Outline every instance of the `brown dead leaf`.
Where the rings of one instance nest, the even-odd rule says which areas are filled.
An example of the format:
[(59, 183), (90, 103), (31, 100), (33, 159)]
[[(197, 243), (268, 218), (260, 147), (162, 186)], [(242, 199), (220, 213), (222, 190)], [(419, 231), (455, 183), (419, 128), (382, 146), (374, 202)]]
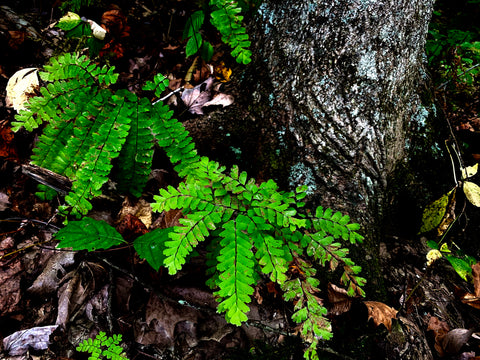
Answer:
[[(2, 262), (0, 265), (0, 316), (13, 312), (18, 311), (18, 307), (21, 297), (21, 285), (22, 275), (24, 272), (24, 267), (20, 258), (16, 258), (9, 261)], [(0, 255), (4, 255), (2, 250), (5, 250), (5, 253), (9, 253), (9, 249), (12, 249), (14, 242), (13, 238), (9, 237), (0, 242)]]
[(473, 332), (473, 330), (458, 328), (450, 331), (444, 336), (439, 338), (439, 342), (442, 349), (446, 354), (453, 355), (460, 353), (461, 348), (467, 343), (471, 336)]
[(119, 213), (117, 219), (118, 217), (117, 223), (121, 223), (127, 215), (132, 215), (138, 218), (144, 225), (147, 230), (152, 224), (152, 210), (150, 204), (142, 198), (137, 203), (132, 203), (127, 199), (123, 202), (123, 206)]
[(480, 309), (480, 263), (475, 263), (477, 264), (472, 265), (472, 274), (474, 286), (474, 294), (470, 293), (457, 288), (455, 292), (457, 297), (459, 297), (462, 302), (477, 309)]
[(433, 316), (429, 319), (429, 323), (427, 331), (433, 331), (435, 340), (435, 344), (434, 346), (439, 356), (444, 357), (445, 353), (443, 349), (442, 342), (444, 338), (449, 331), (449, 327), (447, 323), (438, 319), (438, 318)]
[(7, 210), (10, 206), (9, 198), (8, 195), (2, 192), (0, 192), (0, 212), (3, 211)]
[(477, 264), (472, 265), (472, 273), (474, 285), (474, 293), (476, 297), (480, 297), (480, 263), (475, 263)]
[(66, 273), (65, 268), (73, 264), (74, 262), (74, 252), (68, 252), (58, 251), (48, 261), (42, 272), (27, 290), (31, 293), (40, 296), (45, 296), (54, 292), (57, 290), (61, 279)]
[(64, 326), (71, 320), (84, 310), (89, 300), (94, 296), (96, 288), (98, 288), (97, 283), (102, 283), (106, 277), (105, 269), (96, 263), (83, 262), (80, 267), (65, 275), (62, 281), (64, 284), (58, 291), (58, 310), (56, 324)]
[(392, 328), (392, 319), (396, 319), (396, 314), (397, 316), (398, 311), (394, 309), (383, 303), (375, 301), (363, 301), (368, 310), (368, 320), (373, 319), (375, 325), (378, 326), (382, 324), (386, 327), (389, 332)]
[(100, 52), (100, 56), (108, 54), (115, 56), (117, 59), (123, 57), (124, 51), (122, 43), (120, 42), (122, 38), (124, 38), (130, 35), (130, 28), (127, 24), (127, 20), (124, 14), (119, 9), (115, 9), (106, 12), (102, 15), (101, 26), (108, 32), (110, 40), (102, 49)]
[(117, 231), (119, 232), (126, 241), (131, 241), (140, 236), (147, 233), (148, 230), (144, 223), (136, 216), (131, 214), (126, 214), (122, 219), (120, 223), (116, 227)]
[(223, 61), (221, 61), (219, 65), (215, 67), (214, 71), (216, 79), (220, 81), (221, 82), (226, 82), (230, 81), (230, 77), (232, 73), (231, 69), (227, 67)]
[(214, 77), (209, 77), (205, 81), (191, 89), (185, 89), (182, 94), (182, 99), (189, 112), (193, 114), (204, 115), (203, 108), (209, 106), (218, 105), (227, 106), (233, 103), (234, 100), (232, 96), (220, 93), (214, 96), (212, 90), (212, 86), (214, 81)]
[(328, 300), (332, 305), (329, 310), (332, 314), (336, 315), (340, 315), (350, 310), (352, 303), (352, 298), (347, 295), (347, 290), (344, 289), (333, 284), (329, 283), (328, 286)]

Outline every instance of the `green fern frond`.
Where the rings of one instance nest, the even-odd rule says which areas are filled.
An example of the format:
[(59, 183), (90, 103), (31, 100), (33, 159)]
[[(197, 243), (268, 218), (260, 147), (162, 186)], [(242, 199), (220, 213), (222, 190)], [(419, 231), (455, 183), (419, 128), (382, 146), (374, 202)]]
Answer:
[(92, 354), (88, 359), (95, 360), (104, 357), (107, 359), (116, 360), (128, 360), (124, 352), (124, 350), (120, 345), (122, 338), (122, 334), (115, 334), (112, 336), (107, 336), (105, 332), (99, 332), (95, 339), (89, 338), (78, 344), (76, 350), (80, 352), (86, 352)]
[(129, 191), (132, 194), (137, 197), (141, 196), (151, 170), (155, 143), (153, 134), (150, 128), (152, 121), (150, 110), (151, 108), (148, 99), (144, 98), (134, 104), (135, 108), (133, 112), (128, 136), (120, 154), (119, 161), (122, 165), (119, 170), (118, 177), (118, 189), (123, 192)]
[[(101, 188), (108, 180), (110, 172), (112, 167), (111, 160), (119, 156), (121, 150), (129, 131), (132, 111), (130, 104), (124, 100), (134, 94), (124, 91), (111, 97), (111, 103), (104, 104), (104, 110), (97, 115), (96, 121), (101, 123), (97, 132), (92, 133), (92, 140), (97, 146), (91, 147), (85, 155), (85, 165), (79, 168), (75, 175), (71, 193), (64, 198), (71, 207), (73, 214), (85, 214), (92, 209), (89, 199), (101, 195)], [(65, 206), (60, 209), (65, 212)]]
[(236, 58), (237, 62), (247, 64), (251, 62), (251, 52), (248, 48), (250, 47), (251, 43), (245, 29), (242, 24), (243, 16), (239, 15), (241, 13), (241, 9), (238, 5), (237, 1), (227, 0), (210, 0), (210, 4), (214, 10), (211, 14), (211, 23), (218, 29), (222, 36), (222, 41), (227, 44), (233, 49), (231, 55)]
[(224, 230), (219, 234), (223, 238), (220, 243), (222, 249), (218, 258), (219, 282), (219, 289), (215, 294), (222, 300), (218, 306), (218, 311), (225, 312), (227, 321), (231, 323), (239, 326), (248, 319), (246, 313), (250, 310), (247, 304), (251, 301), (250, 296), (254, 293), (253, 284), (255, 283), (254, 276), (254, 265), (251, 238), (245, 233), (248, 227), (249, 219), (242, 215), (240, 215), (233, 219), (227, 222), (223, 226)]

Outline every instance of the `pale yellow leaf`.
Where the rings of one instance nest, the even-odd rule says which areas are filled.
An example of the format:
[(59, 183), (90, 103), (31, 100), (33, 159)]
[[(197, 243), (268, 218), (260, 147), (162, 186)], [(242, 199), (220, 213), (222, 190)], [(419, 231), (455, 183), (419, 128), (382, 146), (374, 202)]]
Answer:
[(106, 30), (98, 24), (92, 20), (87, 20), (90, 25), (92, 32), (94, 37), (100, 40), (104, 40), (106, 35)]
[(480, 187), (476, 184), (472, 182), (466, 181), (463, 184), (463, 189), (466, 196), (469, 201), (475, 206), (480, 207)]
[(17, 71), (10, 79), (7, 84), (6, 93), (7, 91), (6, 100), (6, 106), (12, 107), (17, 111), (25, 108), (24, 104), (39, 88), (38, 70), (35, 68), (28, 68)]
[(461, 169), (462, 175), (462, 179), (464, 180), (473, 176), (478, 172), (478, 163), (474, 164), (476, 165), (466, 167)]

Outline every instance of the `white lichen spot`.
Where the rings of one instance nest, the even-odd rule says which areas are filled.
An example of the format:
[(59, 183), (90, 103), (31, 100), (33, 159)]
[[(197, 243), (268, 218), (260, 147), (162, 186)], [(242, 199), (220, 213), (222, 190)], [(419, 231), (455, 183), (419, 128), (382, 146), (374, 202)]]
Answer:
[(359, 61), (357, 68), (358, 76), (373, 80), (377, 80), (376, 55), (376, 51), (369, 51), (362, 55)]
[(308, 168), (304, 163), (299, 162), (292, 166), (290, 170), (289, 185), (291, 188), (295, 188), (301, 185), (306, 185), (307, 187), (306, 193), (309, 195), (313, 194), (317, 188), (315, 178), (312, 169)]

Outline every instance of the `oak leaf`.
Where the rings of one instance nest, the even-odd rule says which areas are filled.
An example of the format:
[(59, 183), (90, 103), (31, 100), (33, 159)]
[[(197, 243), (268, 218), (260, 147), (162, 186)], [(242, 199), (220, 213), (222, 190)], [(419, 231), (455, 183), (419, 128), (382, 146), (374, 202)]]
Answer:
[(375, 301), (363, 301), (368, 310), (368, 320), (372, 319), (377, 327), (382, 324), (386, 327), (388, 331), (392, 331), (392, 319), (396, 319), (398, 311), (394, 309), (383, 303)]

